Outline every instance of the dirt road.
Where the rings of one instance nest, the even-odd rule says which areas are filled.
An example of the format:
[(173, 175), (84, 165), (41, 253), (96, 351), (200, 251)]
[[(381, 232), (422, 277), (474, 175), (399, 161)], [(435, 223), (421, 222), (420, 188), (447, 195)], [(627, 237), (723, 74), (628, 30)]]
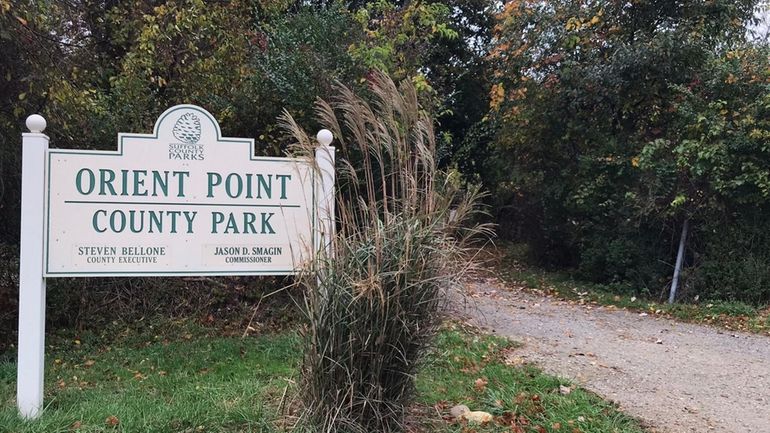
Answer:
[(572, 379), (583, 387), (619, 404), (623, 411), (642, 420), (651, 432), (662, 433), (712, 432), (719, 433), (770, 433), (770, 338), (673, 321), (608, 307), (579, 305), (506, 287), (490, 278), (468, 283), (466, 301), (456, 303), (458, 311), (474, 324), (523, 343), (519, 356), (551, 373)]

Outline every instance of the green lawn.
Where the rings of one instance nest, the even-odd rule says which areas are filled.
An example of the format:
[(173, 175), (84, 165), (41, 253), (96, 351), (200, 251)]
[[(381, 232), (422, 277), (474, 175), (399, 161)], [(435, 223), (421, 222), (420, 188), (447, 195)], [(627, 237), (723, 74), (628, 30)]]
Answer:
[[(17, 417), (15, 406), (15, 364), (7, 357), (0, 365), (0, 432), (191, 432), (282, 432), (278, 406), (291, 406), (290, 395), (296, 395), (297, 367), (301, 357), (299, 337), (293, 331), (257, 337), (221, 336), (217, 331), (190, 324), (171, 324), (136, 330), (105, 330), (102, 335), (65, 333), (49, 338), (46, 379), (46, 409), (41, 419), (26, 423)], [(435, 350), (418, 378), (418, 402), (410, 413), (415, 430), (445, 432), (474, 431), (441, 418), (453, 404), (464, 403), (474, 410), (486, 410), (497, 416), (495, 422), (473, 429), (478, 432), (542, 432), (621, 433), (642, 432), (636, 423), (593, 395), (578, 389), (567, 395), (559, 394), (559, 385), (568, 385), (565, 381), (542, 374), (535, 368), (511, 364), (510, 359), (515, 359), (515, 348), (510, 341), (449, 328), (441, 333)]]

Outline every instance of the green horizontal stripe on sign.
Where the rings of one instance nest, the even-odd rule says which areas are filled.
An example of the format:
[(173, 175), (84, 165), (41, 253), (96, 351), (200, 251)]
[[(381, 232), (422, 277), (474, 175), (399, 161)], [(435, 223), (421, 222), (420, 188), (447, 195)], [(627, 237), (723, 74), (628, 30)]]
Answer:
[(275, 205), (269, 204), (251, 204), (229, 203), (192, 203), (176, 202), (147, 202), (129, 201), (125, 202), (109, 201), (68, 200), (67, 200), (63, 203), (70, 204), (98, 204), (121, 205), (144, 205), (167, 206), (200, 206), (223, 207), (251, 207), (274, 208), (301, 208), (301, 205), (285, 205), (279, 204)]

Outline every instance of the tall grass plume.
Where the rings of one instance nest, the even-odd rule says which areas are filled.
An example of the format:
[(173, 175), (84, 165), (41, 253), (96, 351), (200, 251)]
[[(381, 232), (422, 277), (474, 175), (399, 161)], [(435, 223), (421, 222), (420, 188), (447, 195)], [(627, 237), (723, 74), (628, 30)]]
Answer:
[[(307, 320), (302, 388), (306, 422), (318, 432), (391, 432), (403, 430), (405, 408), (413, 397), (415, 373), (439, 325), (445, 295), (473, 265), (473, 240), (490, 235), (489, 227), (472, 223), (477, 212), (478, 190), (462, 191), (451, 178), (437, 169), (434, 120), (420, 105), (416, 89), (408, 80), (397, 85), (384, 73), (376, 73), (371, 81), (370, 103), (343, 85), (337, 85), (337, 97), (330, 102), (318, 101), (317, 112), (320, 123), (332, 130), (337, 141), (337, 234), (331, 241), (331, 254), (320, 251), (312, 265), (297, 280), (304, 290), (304, 309)], [(297, 144), (296, 151), (311, 154), (315, 144), (287, 113), (281, 122)]]

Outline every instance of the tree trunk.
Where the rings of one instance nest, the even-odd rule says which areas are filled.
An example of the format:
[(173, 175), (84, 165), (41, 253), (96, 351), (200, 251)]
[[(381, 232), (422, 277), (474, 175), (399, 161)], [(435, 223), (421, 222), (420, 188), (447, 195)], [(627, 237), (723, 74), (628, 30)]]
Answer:
[(677, 290), (682, 266), (684, 258), (684, 254), (689, 225), (689, 220), (685, 219), (683, 223), (675, 266), (674, 273), (669, 296), (668, 301), (669, 304), (673, 304), (675, 300)]

